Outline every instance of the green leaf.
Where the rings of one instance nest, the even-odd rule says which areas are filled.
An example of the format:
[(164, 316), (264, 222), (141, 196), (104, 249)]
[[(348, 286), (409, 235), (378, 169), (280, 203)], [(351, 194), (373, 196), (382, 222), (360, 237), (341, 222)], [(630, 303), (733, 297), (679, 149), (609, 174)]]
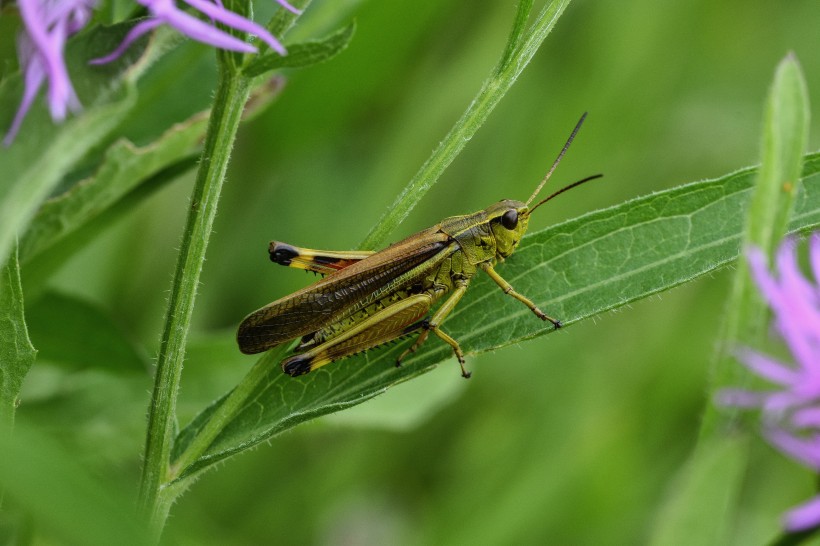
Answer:
[(116, 321), (94, 305), (71, 296), (50, 292), (29, 307), (27, 314), (30, 334), (39, 349), (39, 359), (73, 370), (96, 368), (114, 372), (146, 374), (151, 365), (149, 358), (133, 341), (127, 338), (124, 330), (116, 325)]
[[(279, 9), (266, 26), (270, 33), (276, 37), (280, 38), (286, 34), (292, 27), (300, 15), (294, 13), (284, 8)], [(309, 5), (311, 0), (294, 0), (289, 2), (294, 7), (303, 12)], [(260, 44), (260, 52), (270, 49), (266, 44)]]
[[(743, 230), (741, 211), (746, 210), (756, 172), (752, 167), (716, 179), (694, 183), (629, 201), (621, 205), (595, 212), (525, 237), (515, 254), (496, 270), (520, 292), (533, 300), (540, 307), (569, 325), (703, 276), (737, 259)], [(360, 404), (396, 384), (423, 373), (453, 355), (450, 347), (432, 338), (399, 370), (393, 364), (409, 341), (344, 360), (297, 379), (283, 375), (278, 362), (285, 350), (271, 350), (260, 359), (237, 389), (247, 389), (247, 397), (213, 442), (196, 462), (178, 470), (181, 477), (189, 476), (309, 419)], [(490, 279), (478, 274), (465, 297), (443, 326), (469, 355), (495, 349), (551, 332), (550, 328), (514, 299), (505, 296)], [(805, 230), (820, 225), (820, 152), (806, 157), (803, 180), (790, 230)], [(225, 398), (211, 405), (178, 434), (173, 456), (177, 460), (202, 432)], [(452, 364), (452, 374), (458, 374), (457, 366)]]
[(156, 192), (192, 169), (198, 161), (198, 155), (191, 155), (173, 164), (140, 183), (137, 188), (125, 195), (98, 215), (79, 225), (69, 233), (63, 234), (61, 243), (56, 246), (51, 246), (48, 252), (39, 252), (23, 264), (26, 280), (25, 289), (28, 296), (36, 300), (52, 275), (73, 255), (91, 241), (107, 232), (107, 228)]
[(16, 425), (25, 426), (48, 434), (50, 438), (72, 451), (76, 460), (97, 469), (115, 468), (125, 461), (135, 461), (144, 441), (145, 429), (145, 412), (151, 380), (149, 373), (115, 373), (102, 369), (72, 370), (52, 365), (39, 358), (36, 365), (31, 369), (20, 395), (20, 406), (16, 418)]
[(207, 111), (194, 116), (182, 123), (173, 126), (155, 141), (145, 147), (138, 147), (126, 139), (120, 139), (107, 150), (102, 162), (93, 175), (72, 186), (67, 192), (45, 202), (31, 222), (29, 229), (21, 240), (20, 247), (21, 263), (26, 263), (41, 253), (51, 250), (55, 245), (62, 244), (63, 239), (97, 217), (131, 192), (142, 182), (170, 167), (182, 159), (196, 153), (201, 144), (207, 122)]
[(748, 459), (748, 438), (744, 435), (738, 435), (719, 442), (712, 442), (700, 446), (698, 458), (691, 461), (672, 485), (674, 493), (660, 512), (650, 543), (653, 546), (674, 546), (680, 544), (683, 536), (688, 546), (709, 546), (729, 543), (730, 537), (724, 535), (727, 523), (732, 521), (732, 508), (737, 502)]
[(20, 269), (15, 248), (5, 266), (1, 269), (0, 284), (0, 427), (10, 426), (13, 420), (18, 397), (24, 379), (35, 359), (36, 351), (30, 341), (25, 320), (22, 289), (20, 279)]
[(136, 519), (132, 505), (127, 493), (112, 485), (110, 480), (101, 479), (76, 463), (76, 456), (58, 444), (45, 438), (41, 432), (19, 425), (10, 436), (7, 429), (0, 427), (0, 453), (4, 454), (0, 468), (0, 486), (4, 487), (8, 498), (44, 527), (52, 542), (65, 544), (105, 545), (126, 543), (135, 545), (151, 543), (144, 525)]
[[(26, 271), (26, 294), (34, 296), (50, 277), (69, 258), (93, 239), (106, 232), (106, 228), (152, 195), (196, 166), (204, 137), (209, 111), (204, 111), (193, 115), (186, 120), (171, 127), (154, 141), (144, 147), (137, 147), (127, 139), (120, 139), (107, 150), (94, 174), (76, 184), (62, 194), (46, 201), (35, 216), (21, 243), (21, 263)], [(275, 77), (258, 85), (254, 90), (243, 112), (243, 123), (262, 113), (278, 97), (283, 85), (280, 78)]]
[(355, 22), (351, 22), (349, 25), (320, 40), (287, 45), (288, 54), (284, 56), (274, 53), (270, 53), (256, 57), (243, 69), (245, 74), (249, 77), (259, 76), (271, 70), (283, 68), (300, 68), (324, 62), (336, 56), (348, 46), (355, 31)]
[[(141, 40), (117, 61), (104, 66), (88, 66), (89, 59), (103, 55), (115, 47), (129, 29), (127, 24), (108, 28), (95, 28), (78, 36), (70, 42), (66, 50), (66, 61), (79, 98), (86, 110), (57, 127), (51, 120), (42, 97), (35, 102), (14, 142), (10, 147), (0, 150), (0, 171), (3, 175), (0, 185), (0, 266), (4, 262), (16, 237), (22, 234), (40, 203), (48, 196), (67, 173), (91, 150), (112, 132), (136, 102), (133, 83), (153, 57), (153, 48), (146, 48), (147, 40)], [(19, 74), (4, 81), (0, 89), (0, 126), (5, 131), (10, 124), (22, 94), (22, 81)]]

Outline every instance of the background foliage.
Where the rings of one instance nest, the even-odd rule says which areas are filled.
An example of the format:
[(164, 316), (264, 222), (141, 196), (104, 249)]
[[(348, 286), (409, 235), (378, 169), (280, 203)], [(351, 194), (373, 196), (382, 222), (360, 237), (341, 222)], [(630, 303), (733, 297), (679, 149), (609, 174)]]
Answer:
[[(300, 427), (204, 476), (174, 509), (166, 537), (182, 543), (241, 543), (277, 539), (295, 543), (524, 543), (621, 544), (648, 540), (660, 506), (693, 445), (706, 395), (705, 384), (730, 277), (724, 272), (527, 343), (469, 359), (474, 378), (464, 382), (452, 362), (360, 406)], [(360, 241), (467, 105), (501, 51), (515, 11), (511, 2), (315, 1), (293, 36), (323, 36), (355, 17), (358, 30), (349, 48), (333, 61), (290, 75), (276, 103), (242, 128), (225, 186), (194, 315), (195, 329), (185, 367), (179, 408), (181, 425), (240, 378), (254, 360), (235, 351), (234, 326), (248, 312), (313, 280), (267, 261), (267, 242), (273, 238), (309, 247), (345, 249)], [(776, 63), (791, 49), (801, 58), (813, 104), (820, 104), (820, 55), (816, 47), (817, 3), (807, 0), (776, 4), (738, 2), (576, 2), (571, 4), (527, 70), (434, 189), (393, 236), (395, 240), (450, 215), (471, 212), (501, 198), (527, 198), (582, 111), (591, 115), (555, 178), (566, 182), (603, 171), (605, 180), (572, 192), (543, 208), (530, 224), (533, 230), (644, 194), (756, 164), (764, 99)], [(150, 379), (145, 370), (154, 356), (192, 180), (189, 175), (167, 185), (126, 216), (106, 224), (106, 232), (63, 264), (56, 275), (27, 283), (27, 267), (37, 280), (37, 264), (21, 258), (31, 340), (42, 351), (25, 384), (17, 420), (49, 431), (93, 472), (127, 492), (136, 484)], [(140, 108), (127, 123), (127, 133), (139, 147), (156, 138), (172, 119), (181, 122), (208, 106), (214, 79), (211, 51), (188, 43), (153, 68), (141, 79)], [(777, 513), (809, 495), (809, 475), (760, 444), (751, 456), (772, 461), (771, 470), (743, 491), (748, 506), (739, 523), (738, 545), (774, 535)], [(820, 124), (811, 122), (809, 150), (820, 148)], [(83, 320), (59, 323), (60, 311)], [(103, 331), (78, 347), (67, 343)], [(66, 341), (49, 349), (60, 334)]]

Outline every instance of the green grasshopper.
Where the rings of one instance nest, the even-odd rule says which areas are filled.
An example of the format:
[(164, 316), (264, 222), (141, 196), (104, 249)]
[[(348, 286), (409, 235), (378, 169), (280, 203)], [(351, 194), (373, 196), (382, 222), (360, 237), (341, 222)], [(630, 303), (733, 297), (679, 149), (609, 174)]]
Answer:
[[(292, 339), (301, 338), (294, 355), (281, 361), (283, 371), (292, 376), (300, 376), (332, 362), (412, 334), (419, 334), (415, 342), (398, 357), (396, 365), (422, 345), (431, 332), (451, 346), (466, 378), (472, 375), (465, 368), (464, 354), (457, 341), (442, 331), (441, 325), (466, 292), (472, 278), (480, 268), (507, 294), (524, 303), (538, 317), (559, 329), (561, 322), (545, 314), (530, 300), (519, 293), (495, 271), (494, 265), (512, 255), (527, 229), (530, 215), (539, 206), (566, 191), (601, 175), (586, 178), (561, 189), (529, 208), (569, 147), (585, 118), (584, 113), (549, 171), (526, 203), (514, 200), (503, 200), (473, 214), (447, 218), (438, 224), (379, 251), (321, 251), (301, 248), (274, 241), (270, 243), (269, 251), (272, 262), (327, 275), (316, 283), (278, 300), (248, 315), (239, 326), (237, 337), (240, 350), (247, 354), (259, 353)], [(450, 294), (432, 315), (427, 314), (446, 294)]]

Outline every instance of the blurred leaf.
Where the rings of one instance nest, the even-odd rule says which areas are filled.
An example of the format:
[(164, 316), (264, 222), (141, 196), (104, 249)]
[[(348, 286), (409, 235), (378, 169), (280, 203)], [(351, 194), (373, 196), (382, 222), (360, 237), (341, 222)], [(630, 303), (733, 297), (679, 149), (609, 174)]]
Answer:
[[(152, 195), (195, 167), (198, 161), (207, 123), (208, 111), (202, 111), (171, 127), (155, 141), (140, 148), (126, 139), (120, 139), (107, 150), (101, 164), (92, 176), (76, 184), (63, 194), (45, 202), (33, 220), (21, 244), (24, 248), (22, 261), (26, 276), (26, 295), (38, 296), (38, 291), (66, 260), (96, 237), (106, 232), (106, 228)], [(274, 77), (255, 86), (243, 113), (243, 122), (253, 119), (276, 100), (284, 85), (282, 77)]]
[(249, 77), (259, 76), (271, 70), (282, 68), (300, 68), (324, 62), (336, 56), (347, 47), (355, 31), (355, 21), (323, 39), (288, 45), (288, 54), (284, 56), (274, 53), (259, 56), (253, 59), (243, 71)]
[(143, 446), (145, 431), (145, 408), (148, 402), (151, 379), (148, 373), (115, 374), (106, 369), (94, 368), (78, 371), (55, 366), (38, 359), (37, 365), (30, 371), (19, 397), (21, 401), (16, 418), (18, 423), (43, 433), (73, 452), (75, 460), (100, 472), (108, 472), (116, 468), (128, 468), (130, 472), (137, 467), (138, 458)]
[(145, 526), (137, 520), (127, 494), (111, 486), (109, 482), (92, 475), (73, 460), (73, 455), (33, 430), (18, 425), (12, 437), (6, 429), (0, 429), (0, 451), (3, 455), (0, 471), (0, 483), (4, 488), (9, 499), (22, 508), (60, 544), (77, 544), (100, 545), (121, 544), (124, 540), (129, 544), (149, 544)]
[[(757, 170), (748, 168), (717, 179), (703, 181), (659, 192), (574, 219), (525, 237), (515, 254), (497, 270), (521, 293), (568, 325), (700, 277), (734, 261), (739, 253), (743, 217)], [(277, 361), (285, 350), (278, 348), (263, 355), (252, 368), (253, 380), (243, 380), (237, 389), (250, 389), (246, 401), (202, 456), (179, 476), (190, 475), (309, 419), (353, 406), (369, 399), (393, 385), (427, 371), (452, 355), (450, 346), (431, 340), (401, 368), (395, 369), (394, 362), (408, 342), (351, 358), (296, 379), (283, 375)], [(444, 324), (445, 331), (458, 341), (468, 355), (494, 349), (551, 332), (551, 328), (535, 318), (527, 308), (502, 293), (485, 275), (477, 275), (466, 296)], [(820, 153), (806, 156), (803, 183), (790, 230), (805, 230), (820, 225)], [(225, 398), (206, 409), (181, 432), (174, 447), (174, 458), (178, 458), (202, 430)]]
[(94, 305), (74, 297), (50, 291), (28, 309), (29, 330), (39, 349), (40, 359), (70, 369), (98, 368), (112, 372), (147, 374), (150, 364), (149, 359), (137, 345), (125, 336), (125, 332), (116, 325), (116, 321)]
[(182, 123), (173, 126), (159, 138), (147, 146), (138, 147), (126, 139), (120, 139), (108, 149), (102, 162), (94, 174), (71, 187), (68, 191), (44, 203), (33, 219), (27, 232), (20, 242), (21, 262), (25, 263), (39, 254), (51, 248), (84, 224), (94, 219), (135, 188), (143, 181), (167, 168), (183, 158), (196, 152), (204, 135), (207, 122), (207, 112), (201, 112)]
[[(301, 15), (292, 12), (284, 8), (280, 7), (265, 27), (275, 36), (281, 38), (291, 29), (296, 20)], [(311, 0), (294, 0), (289, 2), (294, 7), (303, 12), (310, 5)], [(261, 52), (270, 49), (265, 43), (259, 45)]]
[(247, 367), (247, 359), (236, 349), (235, 328), (228, 330), (204, 333), (192, 330), (186, 348), (186, 362), (177, 404), (177, 417), (182, 422), (188, 422), (200, 412), (203, 406), (208, 405), (224, 393), (226, 385), (236, 384), (242, 377)]
[[(793, 55), (789, 55), (778, 65), (768, 97), (763, 122), (761, 144), (761, 164), (745, 224), (743, 246), (756, 246), (771, 256), (787, 231), (788, 220), (794, 204), (808, 132), (808, 93), (799, 65)], [(746, 369), (737, 363), (731, 352), (740, 344), (751, 346), (767, 340), (769, 311), (752, 280), (746, 260), (740, 260), (733, 281), (732, 292), (727, 303), (727, 312), (722, 329), (711, 390), (729, 386), (740, 388), (747, 386), (754, 376)], [(722, 434), (722, 430), (730, 426), (729, 421), (737, 417), (740, 410), (709, 405), (704, 416), (702, 437)]]
[(88, 243), (106, 232), (107, 227), (123, 217), (128, 211), (132, 210), (156, 192), (192, 169), (198, 161), (198, 155), (192, 155), (180, 160), (143, 181), (133, 190), (88, 221), (77, 226), (69, 233), (63, 234), (60, 245), (50, 247), (48, 252), (37, 253), (24, 264), (26, 282), (25, 291), (27, 296), (36, 300), (49, 278), (59, 270), (60, 266)]
[(773, 83), (767, 100), (761, 146), (761, 166), (749, 212), (748, 234), (745, 242), (761, 247), (769, 254), (773, 253), (786, 231), (793, 201), (797, 190), (796, 183), (801, 174), (803, 157), (808, 139), (809, 119), (808, 89), (801, 68), (794, 54), (789, 54), (777, 67)]
[(286, 78), (281, 75), (275, 74), (268, 78), (259, 80), (252, 90), (243, 112), (242, 121), (244, 123), (255, 119), (266, 111), (268, 107), (278, 99), (286, 84)]
[(26, 375), (35, 360), (36, 352), (30, 341), (25, 320), (23, 298), (16, 247), (2, 270), (0, 281), (0, 427), (10, 426), (13, 420), (19, 393)]
[[(0, 169), (4, 173), (4, 182), (0, 189), (0, 255), (4, 256), (8, 254), (12, 242), (18, 233), (24, 232), (26, 225), (43, 199), (48, 195), (72, 166), (81, 158), (83, 154), (105, 137), (119, 122), (136, 100), (130, 89), (116, 100), (103, 106), (87, 110), (83, 116), (72, 119), (56, 129), (52, 128), (54, 138), (44, 142), (40, 154), (36, 159), (27, 150), (17, 153), (16, 147), (6, 151), (0, 156)], [(22, 159), (28, 163), (21, 166), (22, 161), (15, 164), (15, 159)], [(25, 145), (21, 136), (17, 142), (21, 146)]]
[(685, 538), (685, 543), (690, 546), (706, 546), (727, 544), (726, 527), (733, 522), (733, 508), (739, 500), (739, 492), (748, 460), (748, 438), (743, 434), (718, 442), (710, 442), (699, 447), (699, 456), (690, 462), (670, 485), (670, 491), (674, 492), (662, 511), (653, 530), (650, 544), (654, 546), (676, 546)]
[[(0, 265), (5, 260), (15, 237), (22, 234), (40, 202), (48, 196), (67, 173), (74, 167), (118, 125), (136, 101), (133, 83), (152, 59), (158, 48), (146, 48), (147, 40), (140, 40), (116, 61), (104, 66), (90, 66), (88, 60), (102, 55), (112, 50), (126, 34), (131, 25), (118, 25), (110, 28), (95, 28), (82, 33), (70, 42), (66, 50), (66, 62), (80, 100), (86, 108), (82, 113), (57, 126), (51, 121), (42, 97), (35, 101), (15, 141), (10, 147), (0, 150), (0, 171), (3, 175), (0, 185)], [(4, 131), (9, 127), (22, 93), (22, 80), (19, 73), (0, 84), (0, 126)]]
[(61, 241), (84, 224), (93, 220), (135, 188), (142, 182), (196, 152), (203, 136), (207, 120), (207, 113), (203, 112), (172, 128), (156, 141), (145, 147), (136, 147), (129, 140), (120, 139), (107, 151), (104, 161), (94, 175), (73, 186), (70, 190), (45, 203), (32, 221), (30, 228), (21, 242), (24, 263)]

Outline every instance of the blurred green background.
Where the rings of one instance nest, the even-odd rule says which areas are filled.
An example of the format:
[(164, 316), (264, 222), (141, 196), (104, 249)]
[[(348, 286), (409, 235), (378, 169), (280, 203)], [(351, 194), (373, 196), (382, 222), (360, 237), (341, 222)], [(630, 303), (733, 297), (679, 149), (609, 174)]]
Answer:
[[(693, 446), (703, 405), (708, 402), (707, 375), (730, 278), (725, 272), (517, 347), (468, 358), (474, 379), (462, 381), (455, 361), (350, 411), (300, 427), (202, 477), (173, 509), (165, 537), (180, 544), (273, 542), (299, 544), (632, 544), (647, 541), (657, 512)], [(314, 1), (293, 38), (322, 35), (356, 18), (358, 29), (350, 48), (328, 63), (290, 74), (279, 101), (240, 131), (204, 271), (180, 398), (181, 424), (236, 382), (254, 360), (234, 350), (234, 328), (245, 314), (314, 280), (296, 271), (273, 266), (266, 257), (271, 238), (313, 248), (354, 249), (463, 111), (500, 55), (514, 14), (514, 1)], [(764, 98), (776, 64), (789, 50), (802, 62), (814, 106), (820, 105), (820, 4), (815, 0), (756, 2), (574, 0), (526, 71), (477, 135), (392, 239), (398, 240), (447, 216), (472, 212), (502, 198), (527, 199), (583, 111), (591, 114), (556, 175), (553, 187), (602, 171), (606, 179), (566, 194), (543, 209), (531, 222), (532, 230), (657, 190), (722, 174), (756, 163)], [(104, 311), (145, 360), (155, 355), (192, 180), (188, 175), (158, 193), (66, 264), (50, 282), (51, 292), (79, 298)], [(46, 350), (27, 381), (17, 420), (51, 431), (100, 476), (136, 490), (150, 377), (100, 371), (100, 366), (52, 367)], [(128, 125), (135, 140), (146, 142), (164, 125), (207, 106), (213, 84), (213, 55), (205, 48), (187, 44), (154, 68), (145, 81), (144, 109)], [(810, 475), (783, 459), (777, 485), (768, 490), (778, 511), (809, 497)], [(30, 331), (35, 346), (48, 345), (51, 333), (33, 317)], [(814, 116), (809, 149), (820, 148), (820, 125)], [(738, 536), (738, 543), (762, 542), (765, 536)], [(776, 525), (776, 512), (766, 515), (769, 527)]]

